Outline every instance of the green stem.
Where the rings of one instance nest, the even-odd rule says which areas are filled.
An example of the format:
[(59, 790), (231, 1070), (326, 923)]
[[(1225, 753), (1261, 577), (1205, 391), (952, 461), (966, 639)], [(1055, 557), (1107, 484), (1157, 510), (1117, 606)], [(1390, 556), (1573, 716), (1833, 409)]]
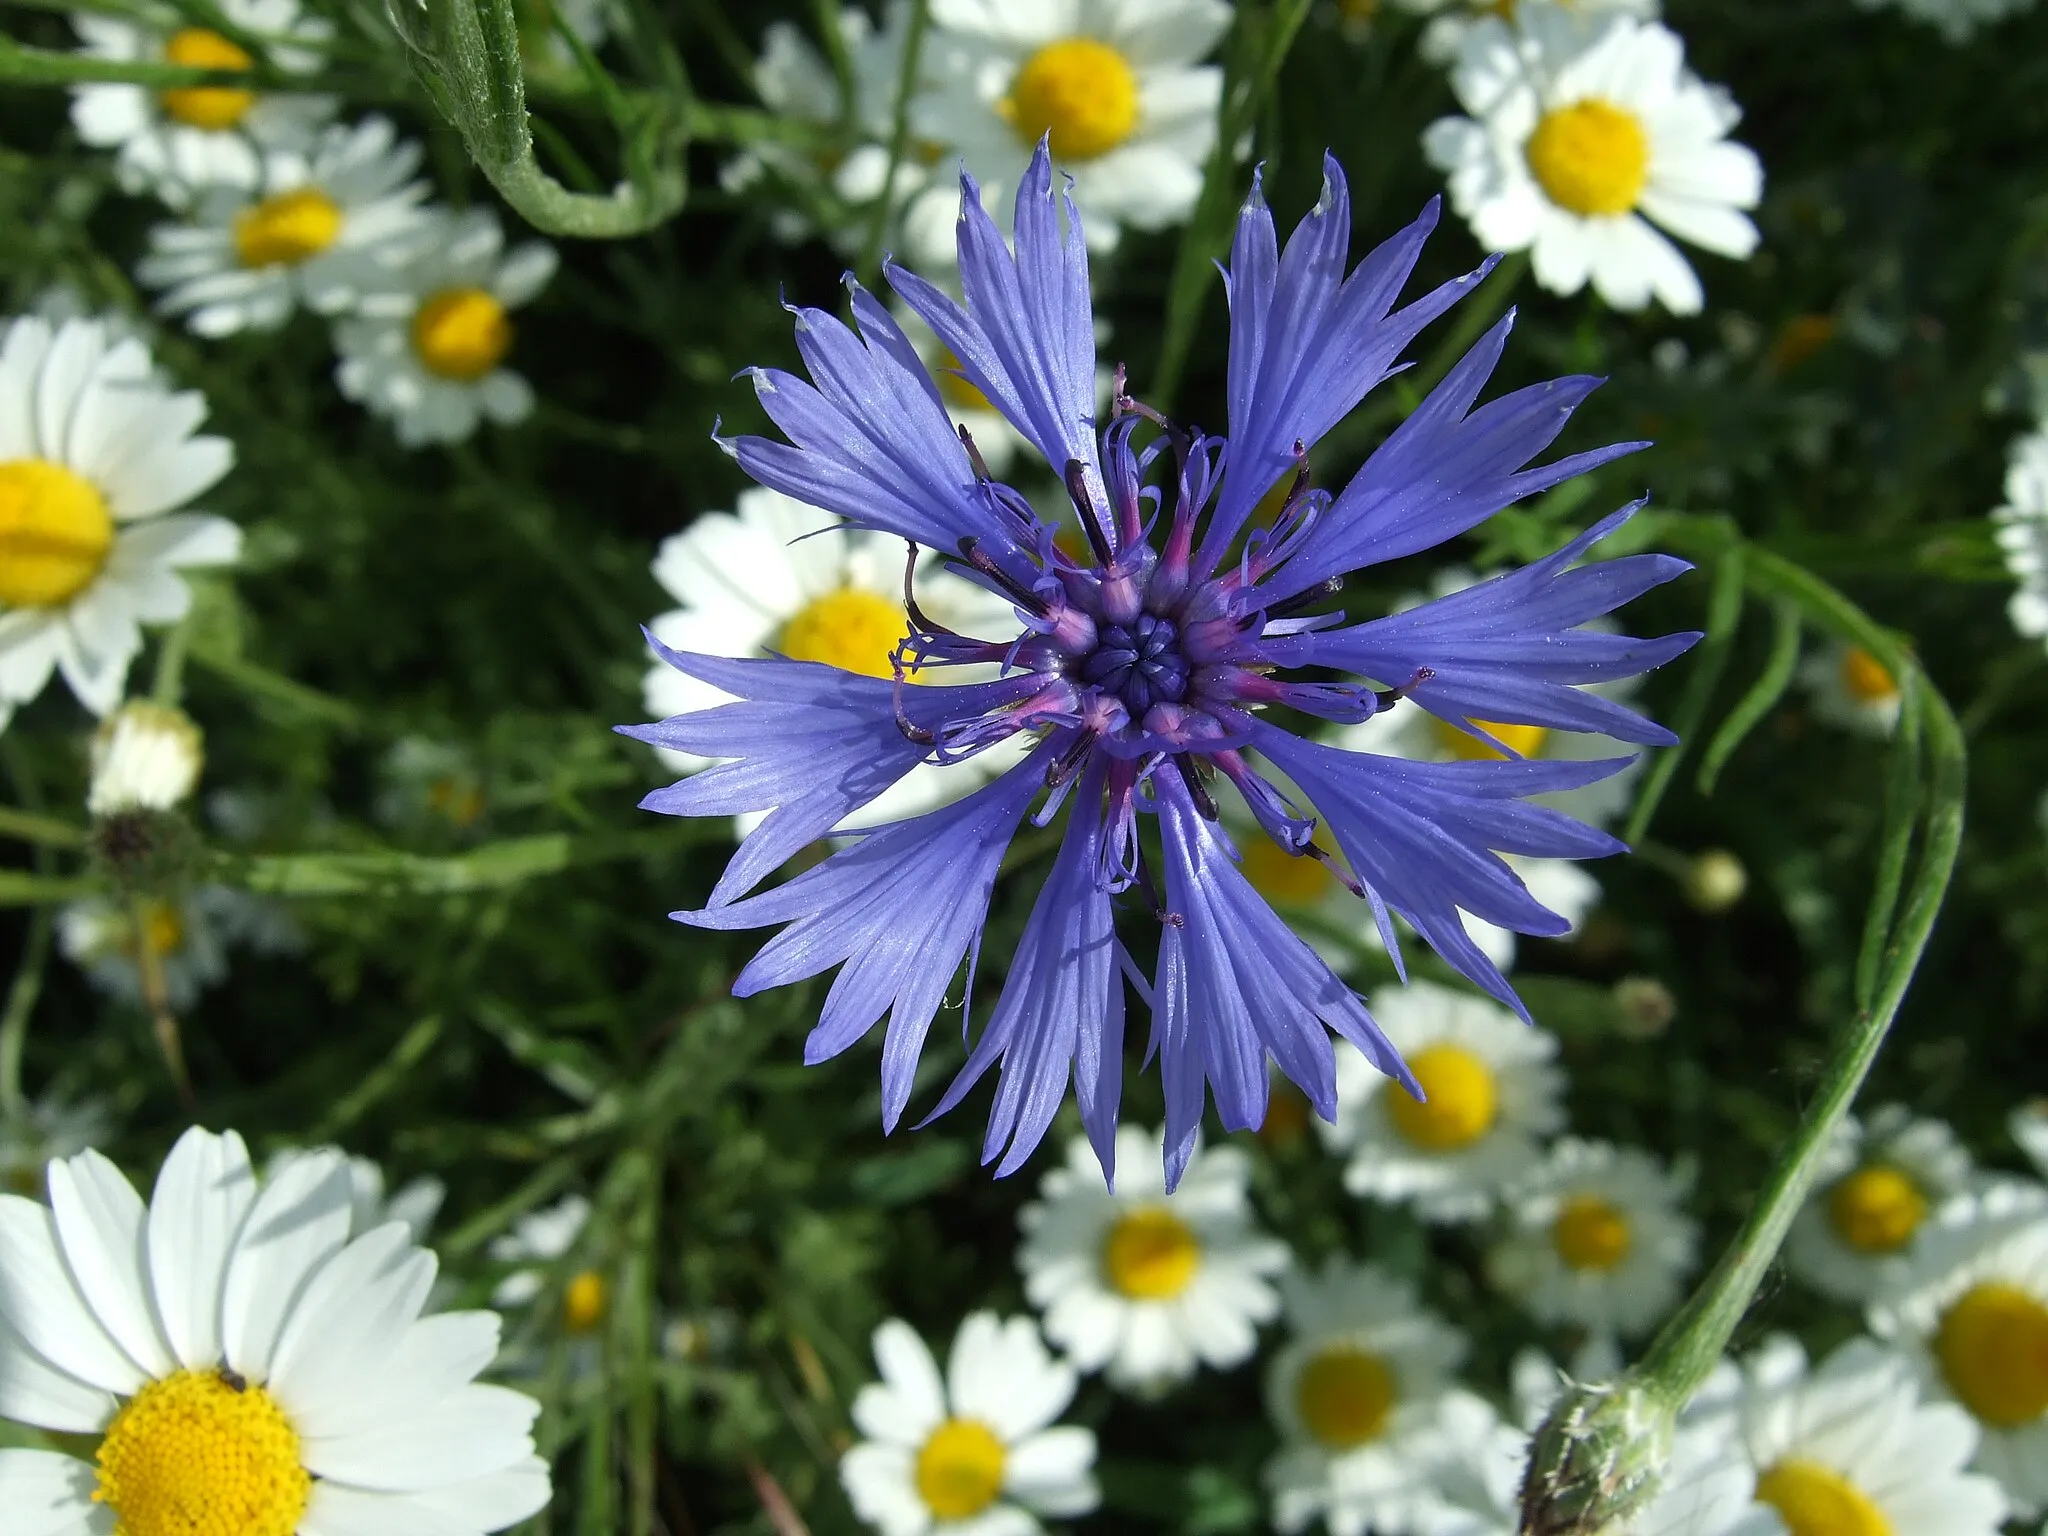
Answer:
[(22, 1082), (22, 1067), (29, 1022), (38, 999), (49, 952), (53, 927), (51, 911), (46, 907), (34, 911), (4, 1010), (0, 1015), (0, 1112), (14, 1118), (27, 1108)]
[(84, 844), (86, 835), (83, 828), (57, 818), (0, 806), (0, 837), (6, 837), (46, 847), (77, 848)]
[(911, 11), (904, 38), (896, 98), (893, 104), (886, 172), (863, 245), (858, 268), (865, 281), (872, 283), (878, 273), (881, 251), (887, 232), (888, 220), (894, 206), (894, 188), (897, 172), (909, 143), (911, 103), (915, 95), (924, 40), (929, 20), (928, 0), (911, 0)]

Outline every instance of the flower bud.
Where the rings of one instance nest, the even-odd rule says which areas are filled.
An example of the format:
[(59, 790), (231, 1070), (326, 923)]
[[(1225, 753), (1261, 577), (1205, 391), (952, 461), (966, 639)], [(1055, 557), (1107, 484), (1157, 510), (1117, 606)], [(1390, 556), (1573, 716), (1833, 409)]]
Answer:
[(1527, 1536), (1607, 1536), (1624, 1532), (1658, 1488), (1676, 1435), (1673, 1409), (1629, 1374), (1614, 1382), (1568, 1385), (1532, 1438), (1522, 1494), (1521, 1530)]
[(134, 810), (168, 811), (190, 796), (203, 768), (203, 744), (200, 730), (182, 710), (144, 700), (130, 700), (109, 716), (97, 730), (91, 748), (92, 775), (87, 797), (87, 810), (96, 819)]
[(1696, 856), (1689, 867), (1685, 880), (1687, 898), (1698, 910), (1715, 915), (1728, 911), (1742, 899), (1747, 887), (1747, 872), (1738, 858), (1727, 849), (1710, 849)]

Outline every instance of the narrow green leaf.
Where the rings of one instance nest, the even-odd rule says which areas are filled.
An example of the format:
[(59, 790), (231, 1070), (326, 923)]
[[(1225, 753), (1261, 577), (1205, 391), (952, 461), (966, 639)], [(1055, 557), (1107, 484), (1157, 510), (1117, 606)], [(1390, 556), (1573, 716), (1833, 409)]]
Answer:
[(1779, 702), (1796, 672), (1802, 629), (1797, 608), (1786, 601), (1774, 606), (1774, 625), (1771, 651), (1758, 678), (1729, 712), (1703, 754), (1696, 783), (1701, 795), (1710, 795), (1722, 769), (1749, 736)]

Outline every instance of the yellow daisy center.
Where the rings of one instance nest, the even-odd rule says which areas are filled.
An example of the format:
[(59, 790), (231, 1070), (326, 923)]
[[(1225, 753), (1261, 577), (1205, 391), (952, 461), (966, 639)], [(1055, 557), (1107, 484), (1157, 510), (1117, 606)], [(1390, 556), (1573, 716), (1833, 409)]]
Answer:
[(1295, 1386), (1295, 1405), (1306, 1428), (1320, 1443), (1334, 1450), (1347, 1450), (1379, 1437), (1384, 1432), (1398, 1394), (1395, 1375), (1382, 1358), (1349, 1345), (1319, 1352), (1302, 1371)]
[(972, 1419), (948, 1419), (932, 1432), (916, 1456), (914, 1479), (920, 1497), (932, 1515), (941, 1520), (961, 1520), (977, 1515), (994, 1503), (1002, 1488), (1007, 1454), (1003, 1442), (987, 1425)]
[(1541, 118), (1524, 147), (1529, 169), (1551, 202), (1573, 213), (1588, 217), (1620, 215), (1633, 209), (1648, 181), (1649, 139), (1641, 121), (1628, 109), (1595, 97), (1550, 111)]
[(947, 405), (957, 412), (992, 413), (994, 409), (986, 394), (959, 374), (960, 360), (950, 348), (941, 347), (935, 372), (940, 395)]
[(426, 799), (428, 808), (457, 828), (467, 828), (477, 820), (483, 809), (483, 797), (479, 788), (468, 781), (445, 775), (429, 786)]
[[(167, 89), (158, 96), (163, 111), (179, 123), (204, 130), (223, 131), (237, 126), (255, 103), (255, 92), (232, 87), (203, 86)], [(164, 47), (165, 62), (195, 68), (246, 71), (254, 64), (249, 53), (218, 33), (201, 28), (184, 28), (173, 34)]]
[(184, 936), (184, 924), (181, 912), (172, 903), (156, 901), (145, 904), (140, 925), (142, 942), (147, 952), (160, 958), (172, 955), (182, 947)]
[(116, 1518), (115, 1536), (292, 1536), (307, 1503), (312, 1481), (301, 1463), (299, 1437), (276, 1402), (261, 1387), (239, 1383), (215, 1371), (187, 1371), (147, 1384), (115, 1415), (97, 1452), (97, 1485), (91, 1497), (109, 1508)]
[(1904, 1247), (1924, 1219), (1928, 1201), (1913, 1180), (1893, 1167), (1873, 1165), (1859, 1168), (1839, 1181), (1829, 1193), (1827, 1205), (1830, 1222), (1839, 1238), (1850, 1247), (1864, 1253), (1892, 1253)]
[(90, 483), (63, 466), (39, 458), (0, 462), (0, 603), (20, 607), (51, 607), (63, 604), (91, 584), (101, 571), (114, 539), (114, 525), (104, 498)]
[(1935, 1352), (1945, 1377), (1957, 1399), (1979, 1419), (1999, 1429), (2019, 1427), (2048, 1412), (2048, 1306), (2030, 1292), (2005, 1281), (1986, 1281), (1967, 1290), (1943, 1315), (1935, 1340)]
[(1479, 1141), (1494, 1125), (1498, 1112), (1498, 1083), (1487, 1061), (1468, 1048), (1445, 1042), (1423, 1048), (1407, 1062), (1427, 1098), (1422, 1102), (1395, 1088), (1388, 1088), (1388, 1114), (1398, 1133), (1415, 1147), (1434, 1152), (1456, 1151)]
[(1860, 648), (1852, 647), (1844, 652), (1840, 666), (1840, 680), (1843, 688), (1854, 701), (1868, 705), (1885, 703), (1899, 696), (1899, 688), (1890, 671), (1870, 653)]
[(1121, 1295), (1136, 1300), (1168, 1300), (1180, 1294), (1189, 1285), (1200, 1263), (1200, 1242), (1185, 1222), (1163, 1206), (1147, 1206), (1130, 1211), (1113, 1225), (1104, 1241), (1103, 1266), (1108, 1284)]
[(1292, 854), (1264, 834), (1249, 834), (1243, 841), (1242, 872), (1255, 889), (1277, 905), (1310, 906), (1322, 900), (1335, 885), (1334, 878), (1319, 859)]
[(583, 1271), (574, 1276), (565, 1287), (562, 1308), (564, 1328), (571, 1334), (581, 1335), (591, 1333), (605, 1318), (608, 1302), (608, 1286), (603, 1276), (594, 1271)]
[(300, 264), (325, 251), (339, 236), (345, 218), (338, 203), (315, 187), (303, 187), (268, 197), (235, 216), (233, 238), (239, 262), (247, 268)]
[[(1539, 756), (1548, 736), (1548, 728), (1543, 726), (1475, 720), (1471, 723), (1525, 758), (1533, 759)], [(1442, 748), (1458, 759), (1467, 761), (1500, 760), (1506, 756), (1500, 750), (1445, 721), (1433, 718), (1431, 722)]]
[(1627, 1257), (1633, 1240), (1629, 1217), (1614, 1205), (1595, 1195), (1576, 1195), (1566, 1201), (1552, 1223), (1551, 1234), (1553, 1248), (1566, 1265), (1575, 1270), (1611, 1271)]
[(908, 633), (907, 619), (901, 606), (874, 592), (850, 587), (837, 589), (812, 600), (786, 623), (775, 649), (792, 659), (824, 663), (865, 676), (891, 677), (891, 654)]
[(514, 332), (503, 304), (488, 291), (475, 287), (458, 287), (435, 292), (422, 301), (411, 324), (411, 344), (423, 368), (438, 377), (468, 383), (489, 374), (510, 350)]
[(1123, 143), (1135, 129), (1139, 115), (1139, 92), (1136, 73), (1115, 47), (1091, 37), (1071, 37), (1045, 45), (1023, 63), (998, 109), (1025, 144), (1034, 144), (1049, 133), (1051, 153), (1058, 161), (1083, 161), (1099, 157)]
[(1833, 1470), (1810, 1461), (1792, 1459), (1776, 1464), (1758, 1477), (1754, 1498), (1777, 1509), (1791, 1536), (1890, 1536), (1892, 1527), (1876, 1504), (1864, 1493)]

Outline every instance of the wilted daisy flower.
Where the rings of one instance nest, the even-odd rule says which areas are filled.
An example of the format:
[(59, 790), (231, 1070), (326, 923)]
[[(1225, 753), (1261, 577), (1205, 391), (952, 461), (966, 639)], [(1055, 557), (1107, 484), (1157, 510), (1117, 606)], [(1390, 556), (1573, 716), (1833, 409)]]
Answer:
[(103, 721), (93, 736), (87, 810), (95, 818), (137, 809), (168, 810), (183, 802), (194, 790), (203, 764), (203, 741), (197, 726), (182, 710), (145, 700), (129, 700)]
[(115, 1165), (91, 1151), (49, 1168), (50, 1206), (0, 1195), (0, 1374), (7, 1416), (55, 1434), (99, 1437), (93, 1461), (44, 1450), (0, 1449), (0, 1506), (37, 1533), (121, 1532), (137, 1536), (206, 1531), (252, 1536), (410, 1530), (499, 1531), (546, 1505), (550, 1479), (528, 1432), (540, 1405), (514, 1391), (474, 1381), (496, 1355), (499, 1318), (484, 1311), (421, 1317), (437, 1264), (396, 1222), (351, 1239), (349, 1176), (339, 1156), (313, 1157), (259, 1183), (240, 1137), (192, 1130), (169, 1153), (147, 1207)]
[[(1435, 63), (1448, 63), (1457, 58), (1466, 35), (1481, 21), (1489, 17), (1513, 20), (1518, 9), (1517, 0), (1393, 0), (1401, 9), (1432, 16), (1420, 42), (1422, 55)], [(1564, 4), (1580, 15), (1591, 19), (1610, 12), (1655, 20), (1660, 14), (1659, 0), (1563, 0)]]
[(2006, 1181), (1954, 1199), (1930, 1223), (1870, 1309), (1872, 1331), (1909, 1349), (1931, 1394), (1957, 1402), (1974, 1417), (1981, 1437), (1971, 1464), (2000, 1482), (2017, 1517), (2033, 1519), (2048, 1509), (2048, 1196), (2038, 1189)]
[(1872, 1299), (1933, 1211), (1966, 1186), (1973, 1170), (1970, 1155), (1946, 1123), (1915, 1117), (1902, 1105), (1878, 1107), (1865, 1125), (1849, 1115), (1839, 1123), (1809, 1197), (1786, 1237), (1785, 1255), (1788, 1267), (1811, 1285), (1838, 1300), (1860, 1304)]
[(1558, 1141), (1507, 1202), (1512, 1232), (1488, 1257), (1488, 1276), (1541, 1323), (1578, 1325), (1592, 1332), (1626, 1338), (1640, 1335), (1662, 1320), (1679, 1299), (1682, 1280), (1696, 1262), (1697, 1224), (1679, 1208), (1685, 1186), (1645, 1151), (1567, 1137)]
[(1797, 1340), (1777, 1334), (1742, 1362), (1736, 1389), (1717, 1393), (1706, 1411), (1728, 1419), (1736, 1446), (1755, 1474), (1756, 1515), (1741, 1528), (1746, 1536), (1991, 1536), (2006, 1514), (2006, 1500), (1993, 1480), (1964, 1472), (1978, 1437), (1970, 1417), (1950, 1404), (1922, 1402), (1910, 1361), (1868, 1337), (1851, 1339), (1813, 1368)]
[(2030, 9), (2035, 0), (1858, 0), (1859, 7), (1866, 10), (1896, 9), (1909, 18), (1936, 26), (1950, 44), (1964, 43), (1979, 29)]
[(299, 931), (281, 907), (230, 887), (204, 884), (176, 897), (153, 897), (134, 903), (94, 895), (68, 904), (57, 913), (58, 945), (100, 991), (137, 1007), (147, 1004), (141, 962), (145, 950), (161, 966), (167, 1003), (178, 1013), (190, 1009), (202, 992), (218, 984), (227, 975), (229, 947), (239, 946), (261, 953), (288, 953), (300, 944)]
[[(911, 641), (912, 626), (904, 605), (906, 547), (900, 539), (859, 529), (773, 490), (751, 487), (738, 495), (735, 512), (703, 514), (661, 543), (652, 570), (657, 580), (681, 606), (653, 618), (649, 632), (664, 646), (703, 656), (775, 656), (819, 664), (865, 678), (889, 679), (897, 649)], [(925, 811), (957, 799), (1018, 759), (1014, 751), (971, 762), (925, 763), (880, 790), (856, 819), (868, 826)], [(963, 633), (982, 633), (1009, 618), (1011, 603), (928, 559), (916, 586), (919, 609), (930, 621)], [(647, 709), (689, 727), (684, 734), (723, 740), (710, 710), (733, 702), (732, 692), (658, 659), (643, 681)], [(679, 798), (697, 813), (709, 810), (733, 775), (721, 769), (646, 797), (645, 807), (665, 811)], [(667, 765), (692, 774), (711, 765), (713, 758), (655, 742)], [(750, 832), (764, 818), (741, 812), (741, 830)]]
[(1564, 1128), (1562, 1073), (1555, 1067), (1556, 1041), (1492, 1001), (1418, 981), (1404, 990), (1383, 989), (1371, 999), (1376, 1018), (1424, 1091), (1422, 1100), (1405, 1094), (1350, 1047), (1339, 1048), (1336, 1122), (1323, 1128), (1326, 1143), (1347, 1155), (1345, 1186), (1359, 1196), (1412, 1205), (1426, 1221), (1471, 1221), (1486, 1216), (1503, 1190), (1525, 1176), (1540, 1154), (1540, 1141)]
[(279, 327), (300, 304), (324, 315), (343, 311), (391, 282), (391, 269), (419, 245), (431, 229), (419, 204), (427, 196), (427, 183), (411, 179), (421, 156), (419, 145), (399, 142), (389, 120), (374, 115), (353, 126), (330, 125), (307, 150), (267, 153), (261, 183), (248, 191), (213, 189), (196, 202), (188, 222), (152, 229), (150, 252), (135, 269), (142, 284), (164, 290), (157, 307), (166, 314), (183, 314), (191, 331), (208, 338)]
[(1484, 19), (1465, 37), (1452, 74), (1453, 89), (1469, 116), (1439, 119), (1423, 135), (1429, 160), (1447, 174), (1453, 205), (1488, 249), (1529, 250), (1539, 285), (1569, 295), (1588, 285), (1617, 309), (1640, 309), (1654, 299), (1676, 314), (1696, 313), (1704, 301), (1697, 275), (1663, 231), (1715, 253), (1743, 260), (1757, 245), (1757, 230), (1745, 213), (1760, 201), (1763, 173), (1754, 153), (1725, 139), (1741, 114), (1725, 91), (1702, 83), (1684, 68), (1682, 40), (1665, 27), (1621, 14), (1596, 26), (1547, 0), (1521, 0), (1513, 23)]
[(1225, 1370), (1249, 1358), (1256, 1348), (1256, 1327), (1276, 1315), (1280, 1301), (1268, 1278), (1287, 1267), (1287, 1248), (1254, 1228), (1247, 1193), (1249, 1163), (1239, 1148), (1223, 1147), (1195, 1152), (1177, 1189), (1169, 1194), (1160, 1175), (1160, 1135), (1120, 1126), (1115, 1149), (1125, 1171), (1112, 1193), (1084, 1140), (1069, 1143), (1066, 1166), (1046, 1173), (1038, 1200), (1022, 1208), (1019, 1219), (1024, 1238), (1017, 1257), (1029, 1300), (1042, 1312), (1046, 1337), (1084, 1373), (1104, 1368), (1111, 1384), (1151, 1396), (1193, 1375), (1199, 1364)]
[[(741, 437), (731, 450), (755, 479), (867, 529), (938, 551), (1015, 609), (993, 638), (969, 638), (914, 613), (903, 682), (784, 659), (738, 660), (666, 649), (676, 669), (746, 701), (627, 732), (654, 745), (738, 760), (666, 791), (659, 809), (699, 815), (776, 809), (749, 837), (691, 925), (724, 929), (788, 923), (737, 979), (741, 997), (846, 964), (806, 1049), (812, 1062), (840, 1053), (890, 1013), (884, 1056), (884, 1124), (901, 1117), (925, 1032), (979, 936), (1003, 854), (1026, 818), (1068, 823), (991, 1015), (941, 1111), (1007, 1056), (984, 1151), (1006, 1174), (1027, 1158), (1062, 1100), (1071, 1064), (1089, 1137), (1108, 1164), (1121, 1085), (1125, 967), (1115, 930), (1116, 901), (1161, 914), (1151, 1036), (1164, 1076), (1169, 1183), (1192, 1150), (1210, 1085), (1226, 1129), (1255, 1129), (1264, 1119), (1270, 1058), (1328, 1119), (1335, 1112), (1333, 1028), (1383, 1069), (1411, 1081), (1356, 997), (1245, 882), (1214, 796), (1229, 781), (1267, 834), (1302, 856), (1337, 864), (1378, 914), (1398, 912), (1481, 989), (1516, 1007), (1508, 982), (1463, 931), (1458, 909), (1524, 933), (1564, 931), (1493, 851), (1558, 858), (1612, 853), (1616, 841), (1522, 797), (1587, 784), (1616, 770), (1617, 762), (1410, 763), (1297, 738), (1261, 713), (1270, 704), (1348, 724), (1404, 700), (1431, 713), (1667, 742), (1669, 733), (1573, 685), (1637, 673), (1680, 654), (1695, 636), (1646, 641), (1578, 628), (1687, 567), (1655, 554), (1572, 568), (1630, 514), (1613, 515), (1540, 562), (1464, 594), (1389, 617), (1313, 616), (1348, 570), (1434, 546), (1510, 503), (1628, 450), (1606, 447), (1530, 469), (1595, 381), (1543, 383), (1471, 409), (1506, 340), (1498, 323), (1336, 496), (1310, 489), (1299, 458), (1384, 375), (1416, 332), (1472, 287), (1476, 274), (1391, 309), (1435, 216), (1432, 210), (1339, 282), (1351, 219), (1339, 168), (1281, 256), (1272, 219), (1256, 192), (1241, 216), (1231, 269), (1230, 445), (1176, 425), (1137, 447), (1154, 413), (1122, 396), (1097, 440), (1094, 342), (1080, 209), (1055, 205), (1049, 156), (1039, 152), (1017, 196), (1015, 258), (965, 175), (960, 229), (966, 309), (893, 264), (890, 281), (1067, 483), (1088, 548), (1071, 555), (1017, 491), (978, 475), (931, 379), (882, 303), (855, 287), (861, 335), (821, 310), (800, 309), (797, 339), (817, 382), (758, 369), (758, 398), (792, 442)], [(745, 892), (924, 760), (949, 764), (1007, 740), (1029, 752), (1024, 763), (947, 808), (877, 831), (765, 895)], [(1327, 818), (1335, 850), (1316, 841), (1317, 822), (1264, 777), (1253, 751)], [(1238, 541), (1259, 501), (1280, 482), (1291, 486), (1277, 525)], [(996, 664), (993, 680), (933, 687), (922, 673)], [(1362, 676), (1362, 683), (1289, 678), (1297, 666)], [(1139, 834), (1141, 815), (1158, 826), (1158, 857)]]
[[(1021, 184), (1038, 145), (1048, 141), (1054, 162), (1072, 179), (1072, 199), (1087, 217), (1087, 239), (1098, 250), (1114, 248), (1123, 227), (1154, 231), (1185, 220), (1200, 194), (1204, 166), (1214, 144), (1223, 70), (1202, 63), (1231, 24), (1231, 8), (1221, 0), (1094, 0), (1081, 5), (1033, 0), (934, 0), (929, 41), (932, 86), (913, 101), (914, 121), (922, 137), (943, 148), (943, 161), (974, 166), (991, 206)], [(950, 187), (939, 181), (915, 198), (905, 214), (905, 237), (916, 260), (936, 266), (953, 260), (955, 200)]]
[(943, 1380), (929, 1348), (909, 1325), (894, 1318), (877, 1328), (872, 1346), (881, 1381), (863, 1386), (852, 1407), (852, 1419), (864, 1438), (840, 1460), (840, 1478), (857, 1515), (885, 1536), (1034, 1536), (1043, 1529), (1039, 1517), (1064, 1518), (1095, 1510), (1101, 1496), (1091, 1473), (1097, 1448), (1092, 1430), (1055, 1424), (1073, 1398), (1077, 1379), (1073, 1368), (1050, 1357), (1032, 1320), (977, 1312), (966, 1317), (955, 1338)]
[[(224, 86), (200, 86), (153, 90), (135, 83), (93, 82), (74, 86), (70, 116), (82, 142), (116, 150), (116, 174), (127, 192), (151, 192), (178, 208), (209, 187), (254, 188), (259, 184), (266, 150), (303, 148), (335, 109), (332, 97)], [(87, 56), (117, 62), (160, 63), (228, 71), (250, 71), (258, 61), (244, 47), (217, 31), (190, 24), (175, 8), (140, 7), (126, 14), (80, 13), (72, 17)], [(280, 70), (307, 74), (317, 69), (334, 28), (327, 18), (304, 13), (297, 0), (220, 0), (220, 16), (263, 41), (268, 62)]]
[(2048, 429), (2021, 438), (2012, 447), (2005, 484), (2005, 503), (1992, 513), (1996, 537), (2017, 587), (2008, 603), (2008, 615), (2015, 632), (2030, 639), (2048, 638)]
[(152, 380), (150, 355), (136, 340), (110, 342), (98, 323), (22, 318), (10, 327), (0, 348), (0, 728), (59, 671), (79, 701), (97, 715), (117, 704), (142, 638), (140, 625), (172, 623), (188, 612), (191, 597), (180, 570), (230, 563), (240, 554), (241, 532), (221, 517), (173, 512), (217, 483), (233, 462), (233, 448), (222, 438), (193, 435), (206, 410), (197, 392), (175, 393)]
[(343, 395), (389, 421), (404, 446), (459, 441), (473, 434), (481, 417), (506, 426), (525, 419), (533, 410), (533, 389), (520, 374), (503, 365), (515, 338), (509, 311), (528, 303), (548, 281), (558, 264), (553, 246), (531, 241), (505, 253), (498, 217), (487, 209), (472, 209), (461, 213), (439, 212), (430, 216), (431, 241), (401, 267), (381, 276), (386, 288), (362, 295), (352, 314), (335, 324), (336, 380)]
[(1815, 715), (1825, 722), (1869, 737), (1888, 737), (1894, 732), (1903, 701), (1902, 687), (1886, 666), (1866, 649), (1830, 637), (1800, 663), (1799, 676), (1808, 691)]
[(1410, 1529), (1430, 1500), (1427, 1466), (1417, 1454), (1418, 1441), (1432, 1429), (1441, 1396), (1466, 1350), (1463, 1336), (1419, 1304), (1411, 1284), (1374, 1266), (1336, 1257), (1316, 1273), (1290, 1273), (1281, 1281), (1289, 1340), (1274, 1356), (1265, 1375), (1268, 1408), (1284, 1444), (1265, 1472), (1276, 1530), (1288, 1536), (1321, 1519), (1334, 1536)]
[[(501, 1280), (492, 1294), (493, 1305), (501, 1308), (526, 1307), (548, 1288), (550, 1273), (577, 1246), (592, 1210), (586, 1197), (572, 1193), (550, 1207), (528, 1213), (517, 1220), (512, 1230), (491, 1240), (487, 1252), (492, 1261), (519, 1266)], [(611, 1287), (604, 1273), (592, 1267), (569, 1272), (562, 1282), (560, 1324), (572, 1338), (593, 1334), (608, 1315)]]
[(342, 1155), (350, 1185), (352, 1234), (360, 1235), (393, 1221), (405, 1225), (411, 1242), (421, 1243), (446, 1194), (440, 1180), (424, 1177), (412, 1179), (387, 1196), (385, 1176), (378, 1164), (365, 1156), (341, 1154), (334, 1148), (288, 1148), (271, 1157), (265, 1169), (266, 1180), (274, 1182), (292, 1165), (308, 1159), (330, 1160)]
[(0, 1110), (0, 1191), (39, 1197), (43, 1190), (44, 1167), (52, 1160), (68, 1158), (104, 1142), (112, 1134), (113, 1122), (109, 1107), (103, 1100), (89, 1098), (72, 1100), (50, 1094), (24, 1103), (18, 1111)]

